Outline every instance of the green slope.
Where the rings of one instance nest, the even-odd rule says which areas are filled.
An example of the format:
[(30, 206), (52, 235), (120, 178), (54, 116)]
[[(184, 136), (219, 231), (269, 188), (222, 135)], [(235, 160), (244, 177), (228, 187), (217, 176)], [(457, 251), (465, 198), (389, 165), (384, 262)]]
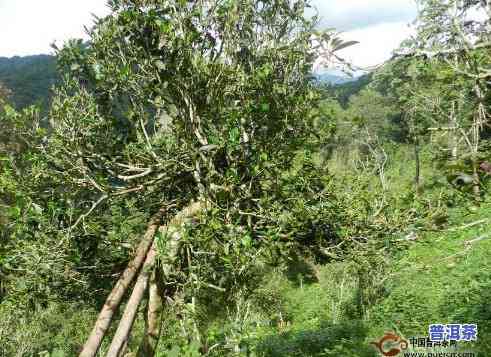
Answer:
[(451, 212), (450, 225), (447, 229), (418, 235), (416, 240), (400, 244), (409, 245), (383, 271), (371, 273), (382, 282), (377, 297), (363, 314), (359, 312), (360, 292), (355, 263), (334, 263), (319, 268), (317, 283), (309, 283), (304, 271), (295, 280), (279, 274), (269, 278), (269, 283), (259, 295), (276, 297), (270, 316), (275, 316), (266, 325), (252, 328), (245, 334), (254, 342), (257, 353), (264, 356), (377, 356), (369, 342), (378, 340), (388, 331), (393, 331), (406, 338), (428, 336), (428, 325), (436, 323), (477, 323), (479, 331), (477, 344), (460, 343), (461, 350), (478, 352), (480, 356), (491, 356), (491, 254), (491, 204), (487, 203), (475, 212), (471, 213), (464, 209)]
[(417, 241), (395, 265), (386, 285), (388, 296), (372, 309), (371, 320), (374, 335), (381, 335), (385, 329), (396, 329), (406, 336), (415, 336), (427, 335), (428, 324), (437, 323), (478, 323), (478, 341), (474, 346), (466, 345), (469, 350), (480, 352), (485, 356), (491, 355), (491, 254), (491, 205), (486, 204), (475, 213), (469, 214), (463, 210), (453, 211), (451, 219), (453, 226), (444, 231), (427, 234)]
[(11, 102), (18, 108), (22, 108), (32, 104), (39, 103), (46, 108), (51, 96), (50, 90), (52, 86), (56, 84), (59, 79), (56, 67), (56, 57), (48, 55), (36, 55), (32, 56), (20, 57), (16, 56), (11, 58), (0, 57), (0, 83), (4, 84), (12, 93)]

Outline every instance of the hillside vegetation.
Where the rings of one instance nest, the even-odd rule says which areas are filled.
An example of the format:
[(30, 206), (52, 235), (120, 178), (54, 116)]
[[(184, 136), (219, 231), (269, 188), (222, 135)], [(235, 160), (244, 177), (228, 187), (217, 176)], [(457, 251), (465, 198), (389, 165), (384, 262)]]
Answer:
[[(355, 44), (342, 41), (334, 30), (318, 31), (317, 19), (304, 16), (309, 0), (235, 1), (111, 0), (111, 14), (95, 23), (88, 43), (73, 39), (55, 53), (60, 75), (52, 75), (52, 58), (15, 58), (15, 64), (0, 69), (0, 356), (329, 356), (364, 357), (381, 355), (373, 345), (389, 331), (403, 339), (428, 336), (430, 324), (478, 324), (477, 339), (440, 352), (471, 352), (483, 357), (491, 354), (491, 256), (491, 200), (489, 196), (491, 171), (489, 18), (468, 25), (467, 13), (491, 11), (488, 2), (420, 0), (416, 37), (403, 43), (392, 59), (372, 73), (356, 81), (334, 86), (317, 82), (311, 71), (316, 60), (343, 62), (338, 51)], [(409, 346), (408, 352), (437, 351)], [(52, 97), (43, 89), (56, 82)], [(46, 66), (42, 77), (28, 77)]]
[(47, 55), (35, 55), (37, 56), (17, 57), (10, 58), (0, 57), (0, 82), (11, 91), (10, 101), (15, 107), (20, 109), (34, 104), (38, 104), (43, 108), (47, 108), (51, 95), (51, 89), (55, 84), (59, 83), (60, 78), (57, 72), (56, 63), (56, 57)]

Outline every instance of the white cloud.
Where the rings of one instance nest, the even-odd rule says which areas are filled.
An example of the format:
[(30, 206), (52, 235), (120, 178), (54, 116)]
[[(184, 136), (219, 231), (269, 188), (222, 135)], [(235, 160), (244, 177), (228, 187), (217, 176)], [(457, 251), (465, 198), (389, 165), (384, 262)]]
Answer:
[(50, 44), (55, 41), (60, 45), (69, 38), (85, 38), (84, 25), (90, 27), (93, 22), (92, 13), (98, 16), (103, 16), (109, 12), (105, 0), (0, 0), (0, 56), (28, 55), (51, 52)]
[(340, 51), (340, 55), (351, 62), (355, 65), (361, 67), (371, 67), (382, 63), (390, 58), (394, 50), (398, 48), (402, 41), (408, 38), (413, 34), (414, 30), (408, 26), (407, 22), (393, 22), (389, 23), (383, 23), (368, 27), (347, 32), (342, 34), (342, 38), (346, 40), (353, 40), (361, 42), (359, 44), (349, 47), (344, 50)]
[[(102, 17), (109, 12), (105, 0), (0, 0), (0, 56), (26, 55), (51, 52), (50, 44), (55, 41), (60, 45), (69, 38), (86, 38), (83, 26), (91, 26), (93, 22), (92, 13)], [(409, 33), (406, 23), (414, 19), (416, 7), (413, 0), (312, 0), (313, 5), (318, 8), (321, 19), (320, 25), (324, 27), (335, 27), (339, 30), (346, 31), (344, 35), (346, 39), (359, 40), (360, 44), (345, 50), (341, 53), (359, 66), (370, 66), (380, 63), (389, 58), (390, 54)]]
[(312, 4), (317, 8), (320, 19), (321, 26), (325, 26), (334, 27), (339, 30), (344, 31), (371, 26), (382, 23), (395, 22), (408, 22), (414, 19), (416, 15), (416, 5), (414, 0), (312, 0)]
[(346, 40), (355, 40), (361, 42), (340, 52), (341, 56), (349, 60), (358, 67), (371, 67), (382, 63), (391, 57), (392, 52), (399, 47), (400, 43), (412, 34), (413, 30), (407, 25), (415, 19), (417, 7), (414, 0), (313, 0), (312, 4), (317, 8), (320, 21), (320, 28), (334, 28), (339, 31), (343, 31), (342, 38)]

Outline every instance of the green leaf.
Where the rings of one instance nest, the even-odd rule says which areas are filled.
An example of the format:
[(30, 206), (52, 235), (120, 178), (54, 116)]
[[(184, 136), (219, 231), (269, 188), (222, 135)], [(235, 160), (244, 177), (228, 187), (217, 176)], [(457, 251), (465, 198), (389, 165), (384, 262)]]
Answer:
[(346, 48), (354, 45), (359, 44), (359, 41), (349, 41), (341, 43), (340, 44), (334, 47), (333, 51), (335, 52)]
[(167, 34), (171, 32), (173, 28), (172, 23), (171, 23), (168, 21), (161, 20), (157, 20), (157, 24), (159, 28), (162, 33)]
[(178, 346), (173, 346), (171, 350), (166, 352), (166, 356), (169, 357), (180, 357), (181, 355), (181, 348)]
[(70, 68), (71, 71), (77, 71), (82, 67), (77, 63), (75, 63), (71, 65)]
[(50, 357), (65, 357), (66, 355), (64, 351), (60, 349), (56, 349), (51, 352)]
[(95, 75), (95, 79), (97, 80), (101, 80), (103, 78), (101, 70), (102, 68), (100, 64), (98, 63), (94, 63), (92, 67), (93, 70)]
[(270, 108), (270, 107), (269, 103), (262, 103), (260, 109), (261, 107), (261, 111), (264, 112), (269, 112)]
[(243, 237), (241, 241), (242, 245), (246, 247), (250, 247), (252, 244), (252, 240), (250, 236), (248, 235), (247, 235)]
[(229, 132), (229, 142), (233, 144), (238, 144), (240, 139), (240, 131), (238, 127), (233, 127)]

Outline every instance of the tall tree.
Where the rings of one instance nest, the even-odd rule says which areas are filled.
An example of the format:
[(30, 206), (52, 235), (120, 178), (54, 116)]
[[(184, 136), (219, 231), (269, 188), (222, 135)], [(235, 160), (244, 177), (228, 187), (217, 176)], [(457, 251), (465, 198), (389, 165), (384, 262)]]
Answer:
[[(466, 100), (471, 102), (472, 111), (469, 116), (464, 107), (460, 106), (454, 100), (448, 115), (449, 121), (448, 131), (450, 135), (451, 149), (455, 160), (456, 150), (456, 132), (463, 139), (472, 164), (473, 186), (476, 199), (480, 197), (480, 183), (478, 171), (479, 163), (479, 153), (481, 146), (481, 134), (484, 127), (489, 122), (489, 114), (486, 103), (489, 86), (486, 78), (490, 75), (486, 69), (490, 64), (491, 59), (483, 49), (490, 46), (490, 17), (475, 16), (478, 14), (489, 14), (489, 1), (481, 1), (447, 0), (449, 1), (424, 0), (419, 2), (420, 10), (418, 21), (418, 34), (412, 45), (417, 54), (421, 54), (427, 57), (434, 57), (438, 60), (444, 62), (454, 78), (461, 82), (464, 92), (468, 94)], [(464, 108), (459, 114), (455, 111), (460, 108)]]
[(489, 17), (483, 16), (490, 5), (485, 1), (435, 0), (418, 0), (419, 11), (416, 27), (416, 35), (403, 43), (400, 51), (395, 56), (395, 61), (384, 69), (380, 79), (392, 76), (390, 89), (396, 92), (391, 94), (399, 100), (404, 109), (406, 121), (414, 143), (418, 143), (421, 137), (431, 134), (435, 137), (442, 134), (447, 136), (447, 151), (451, 166), (456, 167), (457, 159), (471, 161), (470, 168), (475, 199), (480, 200), (479, 159), (482, 149), (481, 140), (483, 131), (489, 120), (486, 103), (488, 95), (487, 69), (491, 59), (485, 50), (489, 47)]
[[(193, 2), (178, 0), (113, 0), (108, 3), (112, 11), (108, 17), (97, 20), (88, 44), (73, 40), (57, 52), (59, 66), (66, 71), (62, 85), (58, 88), (50, 110), (50, 132), (31, 130), (26, 140), (33, 148), (30, 156), (36, 184), (43, 186), (35, 199), (51, 228), (41, 227), (57, 236), (74, 267), (89, 256), (76, 247), (78, 241), (95, 244), (88, 248), (95, 263), (91, 269), (95, 272), (112, 269), (111, 262), (123, 260), (117, 241), (110, 241), (114, 212), (135, 209), (148, 215), (167, 206), (169, 216), (199, 200), (207, 208), (201, 217), (178, 226), (178, 235), (161, 232), (151, 252), (160, 264), (152, 278), (164, 285), (166, 294), (196, 298), (204, 288), (226, 291), (231, 299), (239, 289), (251, 283), (259, 262), (274, 263), (292, 251), (318, 253), (336, 239), (336, 228), (322, 222), (338, 222), (328, 217), (338, 213), (323, 203), (329, 194), (329, 179), (313, 165), (307, 154), (298, 165), (298, 153), (316, 140), (313, 131), (320, 97), (311, 81), (312, 66), (319, 57), (329, 60), (336, 51), (347, 46), (332, 33), (316, 31), (316, 19), (305, 17), (308, 0), (202, 0)], [(147, 277), (138, 285), (140, 298)], [(87, 355), (93, 355), (99, 346), (92, 345)], [(123, 341), (128, 330), (124, 328), (121, 335)], [(119, 353), (119, 344), (110, 349)]]

